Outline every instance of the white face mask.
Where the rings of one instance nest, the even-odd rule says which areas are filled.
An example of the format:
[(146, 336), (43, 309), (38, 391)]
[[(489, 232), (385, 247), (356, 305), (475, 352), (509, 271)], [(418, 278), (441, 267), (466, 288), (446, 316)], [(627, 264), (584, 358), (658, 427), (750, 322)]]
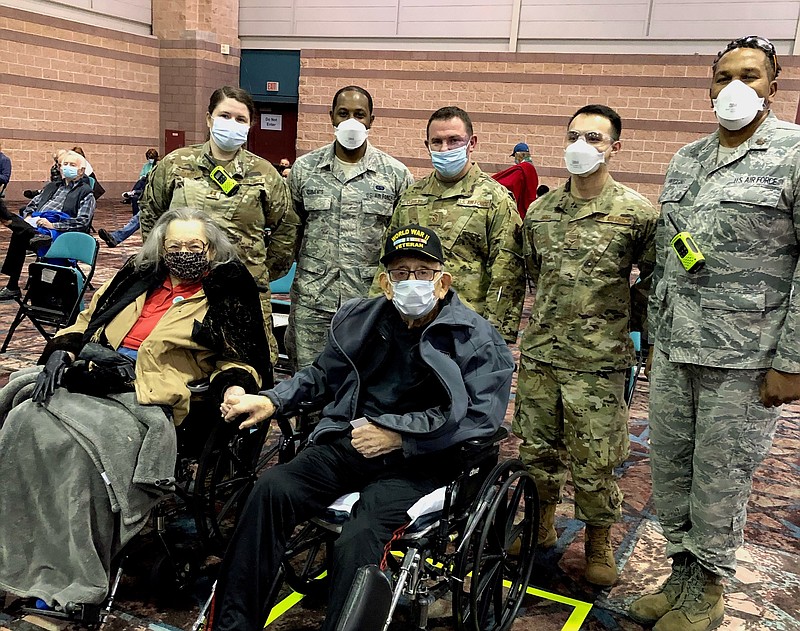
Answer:
[(759, 96), (754, 89), (739, 80), (734, 80), (722, 89), (716, 99), (712, 100), (714, 110), (719, 123), (722, 127), (731, 131), (737, 131), (751, 123), (764, 108), (765, 99)]
[(369, 131), (363, 123), (351, 118), (341, 123), (335, 127), (335, 135), (336, 139), (341, 146), (348, 150), (355, 150), (362, 146), (367, 139)]
[(438, 299), (434, 292), (436, 281), (409, 280), (394, 283), (390, 282), (393, 293), (392, 302), (400, 314), (411, 319), (418, 319), (430, 313), (437, 303)]
[(572, 175), (587, 176), (595, 172), (605, 161), (605, 154), (586, 142), (583, 138), (580, 138), (565, 148), (564, 156), (565, 164), (567, 169)]
[(237, 122), (233, 119), (228, 119), (221, 117), (217, 117), (213, 119), (213, 124), (210, 132), (211, 136), (215, 143), (222, 151), (231, 152), (237, 150), (246, 142), (248, 133), (250, 128), (249, 125)]

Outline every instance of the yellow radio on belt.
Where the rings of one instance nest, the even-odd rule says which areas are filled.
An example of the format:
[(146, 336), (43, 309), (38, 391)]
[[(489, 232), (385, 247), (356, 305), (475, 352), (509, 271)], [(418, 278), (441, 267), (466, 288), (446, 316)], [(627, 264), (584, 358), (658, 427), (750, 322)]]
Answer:
[(211, 178), (222, 190), (227, 196), (235, 195), (239, 188), (239, 185), (234, 178), (230, 176), (222, 166), (216, 166), (210, 173)]
[(666, 213), (667, 217), (677, 233), (671, 240), (671, 245), (685, 270), (689, 273), (694, 274), (703, 268), (705, 264), (705, 258), (689, 232), (680, 230), (670, 213)]

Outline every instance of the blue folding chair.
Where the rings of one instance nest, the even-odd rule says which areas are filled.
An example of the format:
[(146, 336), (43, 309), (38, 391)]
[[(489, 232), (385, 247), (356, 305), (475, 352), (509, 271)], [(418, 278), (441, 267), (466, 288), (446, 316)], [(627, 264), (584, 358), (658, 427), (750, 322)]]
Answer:
[[(289, 294), (290, 292), (296, 271), (297, 263), (294, 262), (285, 276), (282, 277), (270, 282), (270, 290), (272, 294)], [(281, 300), (272, 300), (272, 304), (289, 305), (289, 301)]]
[[(288, 325), (288, 316), (290, 308), (290, 301), (279, 299), (272, 297), (271, 302), (273, 309), (273, 333), (278, 344), (279, 352), (279, 357), (275, 367), (277, 371), (287, 374), (291, 374), (291, 370), (285, 345), (285, 335)], [(297, 265), (295, 261), (286, 275), (270, 283), (270, 289), (272, 294), (289, 294), (294, 278)]]
[(24, 296), (16, 299), (19, 305), (19, 309), (11, 325), (1, 348), (0, 353), (5, 353), (15, 331), (25, 318), (29, 319), (43, 337), (49, 341), (55, 333), (74, 322), (83, 305), (83, 298), (95, 270), (99, 246), (95, 238), (85, 233), (77, 232), (69, 232), (59, 235), (43, 257), (30, 264)]

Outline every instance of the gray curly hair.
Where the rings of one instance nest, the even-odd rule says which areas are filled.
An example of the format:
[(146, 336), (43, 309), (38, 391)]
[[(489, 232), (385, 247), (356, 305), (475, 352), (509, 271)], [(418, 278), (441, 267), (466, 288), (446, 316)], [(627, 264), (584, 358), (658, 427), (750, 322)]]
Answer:
[(168, 225), (173, 221), (198, 221), (204, 225), (207, 240), (209, 244), (210, 264), (212, 269), (222, 264), (239, 259), (235, 248), (226, 235), (212, 219), (204, 211), (187, 208), (175, 208), (167, 211), (160, 217), (139, 252), (134, 259), (134, 266), (138, 269), (148, 266), (156, 265), (162, 260), (164, 240)]

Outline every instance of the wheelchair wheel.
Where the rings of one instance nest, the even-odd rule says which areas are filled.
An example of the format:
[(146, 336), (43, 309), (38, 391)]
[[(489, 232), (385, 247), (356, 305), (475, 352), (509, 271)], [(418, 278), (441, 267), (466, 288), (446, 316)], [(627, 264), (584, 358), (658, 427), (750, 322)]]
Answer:
[(236, 427), (220, 420), (214, 426), (207, 440), (200, 458), (194, 482), (195, 520), (199, 535), (212, 551), (223, 553), (227, 546), (245, 502), (257, 478), (278, 451), (280, 442), (265, 447), (269, 424), (261, 424), (252, 432), (241, 432)]
[[(452, 584), (455, 625), (459, 631), (506, 631), (510, 629), (526, 592), (533, 564), (538, 526), (538, 496), (534, 480), (519, 460), (510, 460), (497, 465), (474, 504), (477, 512), (471, 519), (477, 520), (476, 528), (466, 531), (470, 540), (462, 542), (455, 564)], [(511, 551), (517, 539), (521, 542), (519, 554), (512, 556)]]
[(186, 592), (199, 573), (200, 561), (188, 551), (174, 550), (171, 557), (165, 553), (158, 556), (151, 567), (148, 588), (153, 595), (160, 603), (168, 603), (173, 602), (175, 598)]
[(328, 570), (328, 563), (332, 557), (334, 536), (331, 532), (319, 526), (311, 521), (297, 528), (287, 545), (283, 563), (286, 583), (296, 592), (312, 597), (320, 597), (327, 593), (328, 585), (328, 576), (319, 577)]

